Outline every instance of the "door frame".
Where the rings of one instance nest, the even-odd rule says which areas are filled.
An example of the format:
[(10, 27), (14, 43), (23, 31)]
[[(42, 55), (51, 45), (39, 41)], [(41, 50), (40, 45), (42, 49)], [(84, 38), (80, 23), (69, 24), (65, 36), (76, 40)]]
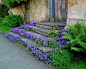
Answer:
[[(65, 15), (63, 14), (64, 13), (64, 10), (62, 8), (64, 8), (62, 7), (62, 2), (60, 6), (58, 6), (58, 4), (56, 4), (56, 1), (58, 3), (58, 0), (49, 0), (49, 19), (50, 19), (50, 21), (54, 21), (54, 22), (66, 22), (67, 21), (67, 14), (68, 14), (68, 0), (66, 0), (65, 9), (66, 9)], [(58, 10), (59, 7), (61, 7), (61, 10)], [(65, 20), (64, 20), (64, 16), (65, 16)], [(62, 0), (59, 0), (62, 1)], [(65, 2), (63, 1), (63, 2)], [(56, 6), (57, 6), (57, 7)], [(63, 10), (63, 11), (62, 10)], [(63, 13), (62, 12), (63, 12)], [(59, 14), (58, 14), (59, 13)], [(62, 15), (63, 15), (63, 16)], [(63, 19), (62, 19), (63, 18)]]

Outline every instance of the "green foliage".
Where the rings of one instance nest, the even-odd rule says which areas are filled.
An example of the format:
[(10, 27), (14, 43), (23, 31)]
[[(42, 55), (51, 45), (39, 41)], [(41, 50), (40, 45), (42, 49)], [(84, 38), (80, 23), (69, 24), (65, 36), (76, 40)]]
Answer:
[(18, 5), (22, 2), (28, 1), (26, 0), (5, 0), (5, 4), (8, 8), (12, 8)]
[(81, 50), (82, 52), (86, 50), (86, 26), (83, 21), (80, 23), (77, 22), (73, 27), (73, 25), (69, 25), (67, 29), (68, 33), (67, 32), (63, 33), (66, 35), (62, 37), (64, 38), (62, 39), (69, 39), (68, 45), (72, 51), (73, 50), (80, 52)]
[(55, 28), (51, 27), (50, 30), (49, 35), (47, 36), (52, 37), (56, 37), (58, 34), (58, 28), (56, 26)]
[(3, 18), (7, 15), (8, 15), (8, 9), (4, 4), (0, 4), (0, 17), (4, 17)]
[(2, 21), (2, 23), (8, 26), (17, 27), (23, 24), (24, 23), (24, 19), (23, 21), (22, 17), (15, 15), (9, 15), (11, 16), (6, 16)]
[(52, 60), (51, 64), (57, 67), (60, 66), (65, 66), (70, 65), (71, 61), (73, 57), (73, 54), (70, 53), (69, 50), (65, 49), (61, 50), (62, 49), (58, 50), (55, 51), (55, 53), (54, 51), (50, 57), (51, 61)]
[(0, 24), (2, 22), (3, 18), (1, 16), (0, 19)]
[(56, 41), (56, 39), (53, 39), (53, 40), (49, 42), (49, 46), (48, 47), (56, 49), (57, 48), (59, 48), (59, 45)]
[(71, 64), (70, 68), (69, 66), (68, 69), (86, 69), (86, 62), (81, 61), (80, 60), (77, 62), (73, 62), (75, 63)]
[(1, 23), (0, 24), (0, 32), (2, 32), (6, 34), (6, 33), (12, 29), (16, 28), (15, 27), (11, 27), (4, 25)]

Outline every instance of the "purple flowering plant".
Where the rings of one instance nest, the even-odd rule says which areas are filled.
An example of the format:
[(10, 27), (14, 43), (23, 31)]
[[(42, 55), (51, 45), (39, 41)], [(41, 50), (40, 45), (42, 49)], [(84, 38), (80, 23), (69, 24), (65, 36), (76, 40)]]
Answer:
[[(35, 36), (33, 33), (33, 35), (28, 32), (24, 30), (19, 30), (22, 29), (30, 30), (31, 29), (27, 26), (30, 25), (34, 26), (35, 25), (35, 21), (34, 21), (28, 24), (22, 25), (18, 27), (16, 27), (16, 28), (11, 30), (11, 32), (13, 32), (19, 34), (19, 35), (14, 36), (16, 35), (12, 35), (8, 33), (6, 34), (6, 38), (10, 39), (12, 41), (16, 41), (14, 42), (20, 41), (17, 43), (19, 43), (24, 46), (26, 47), (26, 49), (30, 51), (30, 54), (35, 55), (37, 59), (41, 59), (39, 60), (43, 61), (48, 64), (51, 63), (50, 56), (54, 50), (55, 52), (57, 50), (55, 48), (61, 48), (62, 45), (66, 45), (66, 42), (68, 41), (60, 39), (65, 35), (61, 33), (64, 32), (68, 32), (65, 30), (61, 30), (59, 31), (57, 36), (55, 36), (57, 37), (53, 39), (53, 40), (49, 38), (50, 39), (45, 39), (44, 37), (40, 36)], [(53, 48), (55, 49), (50, 51), (51, 52), (41, 51), (37, 48), (38, 44), (40, 46), (44, 46)], [(20, 40), (20, 36), (23, 37), (30, 39), (36, 42), (36, 44), (34, 44), (31, 42), (24, 42), (21, 38)], [(46, 22), (45, 20), (44, 22)]]
[(63, 30), (59, 30), (59, 34), (56, 36), (56, 40), (59, 45), (59, 47), (60, 49), (62, 45), (63, 46), (67, 45), (68, 40), (63, 40), (62, 37), (66, 35), (63, 34), (63, 32), (67, 32), (67, 30), (61, 29)]
[[(49, 58), (50, 58), (50, 52), (48, 53), (45, 51), (43, 51), (43, 52), (37, 49), (36, 47), (37, 45), (30, 42), (31, 43), (27, 43), (21, 40), (19, 36), (13, 36), (9, 34), (6, 34), (6, 37), (10, 39), (11, 41), (15, 41), (19, 40), (21, 45), (25, 46), (28, 51), (29, 49), (30, 53), (30, 54), (35, 55), (37, 59), (41, 60), (42, 61), (43, 61), (48, 64), (52, 62), (51, 61)], [(51, 52), (52, 54), (52, 49)]]
[(29, 23), (29, 25), (34, 26), (37, 21), (33, 21)]
[(43, 20), (45, 21), (39, 21), (42, 22), (47, 22), (47, 20)]

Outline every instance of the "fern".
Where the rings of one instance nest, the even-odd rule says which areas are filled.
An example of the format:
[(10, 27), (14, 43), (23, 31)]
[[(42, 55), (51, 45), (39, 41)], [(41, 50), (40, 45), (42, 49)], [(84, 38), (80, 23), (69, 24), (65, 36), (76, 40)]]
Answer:
[(81, 48), (71, 47), (71, 50), (74, 50), (80, 52), (78, 51), (83, 51), (85, 50)]
[(77, 22), (73, 27), (72, 25), (68, 25), (67, 31), (69, 32), (67, 33), (68, 32), (62, 33), (66, 35), (61, 38), (63, 39), (68, 39), (69, 40), (68, 45), (69, 46), (71, 50), (79, 51), (83, 51), (84, 50), (85, 52), (86, 48), (86, 27), (84, 23), (83, 22), (83, 21), (80, 23)]

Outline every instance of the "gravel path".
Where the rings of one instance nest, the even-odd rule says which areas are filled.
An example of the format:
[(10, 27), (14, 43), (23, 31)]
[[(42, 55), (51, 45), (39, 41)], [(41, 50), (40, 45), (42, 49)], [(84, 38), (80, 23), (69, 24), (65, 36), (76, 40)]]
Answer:
[(29, 53), (22, 51), (23, 50), (18, 47), (19, 46), (14, 45), (5, 38), (3, 34), (0, 33), (0, 69), (56, 69), (56, 68), (50, 65), (45, 64), (39, 61), (34, 57), (29, 54)]

